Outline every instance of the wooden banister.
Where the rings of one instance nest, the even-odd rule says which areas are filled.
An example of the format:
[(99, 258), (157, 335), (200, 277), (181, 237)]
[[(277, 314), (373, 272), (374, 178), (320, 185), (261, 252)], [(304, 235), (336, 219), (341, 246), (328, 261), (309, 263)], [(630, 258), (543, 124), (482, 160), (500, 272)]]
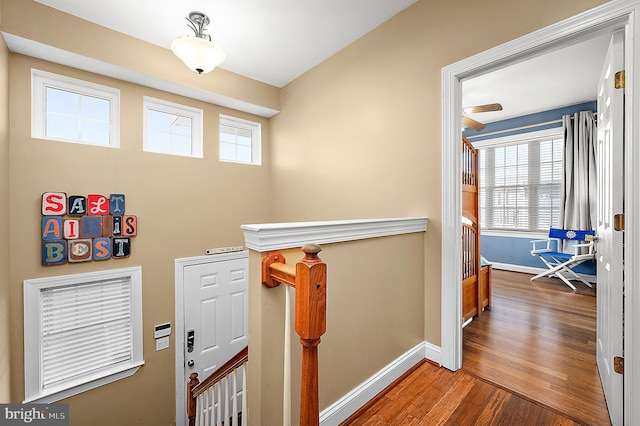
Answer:
[(295, 323), (295, 327), (303, 347), (300, 410), (300, 425), (310, 426), (319, 424), (318, 373), (318, 347), (321, 337), (326, 330), (326, 264), (317, 256), (321, 249), (316, 243), (301, 247), (305, 255), (301, 261), (297, 263), (295, 269), (286, 265), (284, 256), (277, 251), (268, 253), (262, 264), (262, 277), (263, 285), (270, 288), (277, 287), (281, 282), (296, 288)]
[(200, 382), (198, 378), (198, 373), (194, 372), (189, 375), (190, 381), (187, 387), (187, 414), (189, 421), (189, 426), (194, 426), (196, 417), (196, 398), (215, 384), (248, 361), (248, 347), (245, 347), (238, 353), (209, 376), (204, 381)]

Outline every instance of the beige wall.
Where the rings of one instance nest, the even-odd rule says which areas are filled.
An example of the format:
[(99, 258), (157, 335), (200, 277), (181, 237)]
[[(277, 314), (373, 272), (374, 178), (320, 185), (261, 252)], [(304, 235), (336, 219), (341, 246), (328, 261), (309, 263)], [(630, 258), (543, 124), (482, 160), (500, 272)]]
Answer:
[[(217, 163), (216, 114), (232, 111), (139, 86), (13, 54), (0, 45), (0, 87), (12, 86), (9, 91), (10, 119), (7, 127), (7, 96), (0, 98), (0, 195), (10, 203), (0, 203), (0, 320), (11, 304), (7, 323), (11, 323), (10, 378), (1, 371), (7, 362), (6, 331), (0, 328), (0, 402), (7, 380), (11, 380), (11, 402), (20, 402), (24, 396), (22, 338), (22, 283), (24, 279), (138, 265), (143, 267), (143, 290), (145, 365), (135, 376), (69, 399), (72, 424), (172, 424), (174, 416), (174, 349), (155, 352), (152, 325), (174, 320), (173, 259), (201, 254), (206, 247), (243, 244), (240, 223), (406, 216), (428, 216), (429, 224), (426, 234), (326, 246), (320, 256), (330, 265), (328, 289), (328, 328), (320, 348), (320, 402), (323, 409), (421, 340), (440, 344), (441, 108), (440, 68), (600, 4), (603, 0), (552, 0), (420, 1), (284, 88), (278, 89), (219, 69), (202, 79), (189, 71), (166, 50), (128, 38), (30, 1), (0, 0), (0, 24), (3, 31), (89, 56), (145, 74), (281, 111), (272, 121), (240, 114), (263, 123), (264, 167)], [(127, 196), (127, 211), (139, 216), (139, 235), (134, 238), (130, 259), (43, 268), (40, 264), (39, 198), (44, 191), (63, 191), (73, 194), (124, 192)], [(34, 67), (119, 88), (122, 96), (121, 148), (117, 150), (32, 139), (30, 135), (30, 67)], [(279, 424), (281, 375), (279, 322), (283, 289), (263, 290), (252, 278), (251, 311), (259, 319), (250, 326), (252, 379), (257, 381), (259, 400), (250, 399), (254, 423)], [(206, 118), (204, 159), (200, 160), (141, 152), (143, 94), (204, 108)], [(391, 275), (383, 262), (388, 253), (405, 268), (400, 276)], [(302, 256), (294, 251), (288, 255), (293, 263)], [(12, 167), (7, 174), (7, 155)]]
[[(10, 319), (9, 315), (10, 307), (9, 292), (10, 294), (9, 279), (10, 253), (9, 234), (9, 195), (9, 101), (8, 96), (0, 96), (0, 200), (4, 200), (0, 205), (0, 403), (10, 402), (10, 382), (11, 378), (10, 357)], [(4, 41), (0, 36), (0, 93), (5, 94), (9, 92), (9, 53)], [(0, 10), (0, 22), (3, 17)]]
[[(422, 313), (424, 309), (422, 260), (424, 256), (424, 232), (405, 235), (371, 239), (344, 243), (323, 245), (319, 256), (327, 265), (327, 326), (319, 347), (319, 401), (321, 410), (332, 404), (399, 356), (423, 341)], [(252, 424), (273, 425), (282, 424), (283, 354), (283, 334), (285, 286), (269, 289), (260, 285), (259, 259), (254, 253), (251, 258), (250, 311), (250, 370), (249, 387), (250, 419)], [(292, 405), (294, 425), (299, 417), (301, 352), (298, 335), (292, 330)], [(305, 255), (298, 249), (282, 251), (289, 265), (295, 265)], [(292, 305), (296, 298), (292, 292)]]
[(492, 0), (477, 2), (458, 0), (443, 2), (421, 0), (282, 89), (282, 112), (272, 119), (273, 163), (272, 186), (274, 190), (273, 217), (283, 221), (363, 218), (368, 217), (428, 216), (429, 224), (425, 244), (425, 341), (440, 345), (440, 335), (441, 166), (441, 69), (448, 65), (598, 5), (602, 0), (533, 1), (525, 0)]
[[(204, 254), (206, 248), (244, 244), (240, 223), (267, 222), (269, 175), (269, 124), (268, 120), (115, 80), (18, 55), (12, 55), (10, 60), (11, 148), (10, 197), (12, 263), (10, 272), (12, 340), (11, 356), (12, 400), (18, 403), (24, 396), (22, 336), (23, 330), (22, 283), (24, 279), (141, 265), (143, 270), (144, 367), (134, 376), (69, 399), (72, 425), (100, 424), (98, 419), (104, 419), (105, 424), (132, 424), (142, 419), (144, 424), (162, 425), (173, 422), (175, 409), (174, 340), (171, 336), (171, 349), (156, 352), (153, 337), (153, 325), (168, 322), (174, 323), (174, 259)], [(63, 191), (69, 194), (122, 193), (126, 194), (126, 212), (138, 216), (138, 235), (132, 239), (132, 253), (128, 259), (44, 267), (40, 263), (40, 195), (48, 191)], [(118, 88), (121, 96), (121, 148), (114, 149), (30, 138), (30, 77), (31, 67)], [(145, 95), (204, 109), (204, 159), (199, 159), (142, 152), (142, 102)], [(263, 123), (263, 167), (218, 162), (218, 116), (220, 112)]]

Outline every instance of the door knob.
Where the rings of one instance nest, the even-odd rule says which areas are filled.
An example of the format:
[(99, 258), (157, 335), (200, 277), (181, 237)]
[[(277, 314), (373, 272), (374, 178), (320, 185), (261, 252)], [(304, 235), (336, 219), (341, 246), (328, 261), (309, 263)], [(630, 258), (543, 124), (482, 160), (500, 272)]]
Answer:
[(195, 363), (194, 362), (193, 360), (189, 360), (187, 363), (187, 364), (189, 367), (193, 367)]

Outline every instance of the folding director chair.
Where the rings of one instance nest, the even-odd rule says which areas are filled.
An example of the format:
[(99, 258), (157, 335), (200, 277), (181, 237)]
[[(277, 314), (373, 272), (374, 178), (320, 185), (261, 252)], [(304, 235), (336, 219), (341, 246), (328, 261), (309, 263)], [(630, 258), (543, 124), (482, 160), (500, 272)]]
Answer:
[[(576, 292), (576, 287), (569, 281), (577, 279), (581, 281), (588, 286), (592, 288), (592, 285), (572, 270), (573, 268), (584, 262), (595, 258), (595, 252), (593, 240), (595, 233), (593, 230), (567, 230), (555, 228), (550, 228), (548, 239), (544, 240), (535, 240), (531, 241), (533, 245), (532, 256), (538, 256), (545, 264), (550, 269), (531, 278), (531, 281), (546, 276), (559, 278), (567, 285)], [(563, 242), (570, 242), (566, 251), (562, 251)]]

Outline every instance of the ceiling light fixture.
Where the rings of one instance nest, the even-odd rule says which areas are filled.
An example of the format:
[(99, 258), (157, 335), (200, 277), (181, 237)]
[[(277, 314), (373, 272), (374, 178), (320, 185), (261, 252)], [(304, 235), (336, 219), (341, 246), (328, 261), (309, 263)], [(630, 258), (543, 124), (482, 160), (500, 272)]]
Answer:
[(225, 58), (224, 52), (212, 42), (210, 34), (204, 34), (204, 30), (210, 22), (208, 17), (203, 13), (194, 11), (187, 16), (188, 25), (195, 33), (195, 37), (191, 36), (186, 36), (175, 39), (172, 43), (171, 48), (175, 55), (183, 61), (187, 67), (195, 71), (200, 74), (211, 72), (217, 66), (224, 62)]

